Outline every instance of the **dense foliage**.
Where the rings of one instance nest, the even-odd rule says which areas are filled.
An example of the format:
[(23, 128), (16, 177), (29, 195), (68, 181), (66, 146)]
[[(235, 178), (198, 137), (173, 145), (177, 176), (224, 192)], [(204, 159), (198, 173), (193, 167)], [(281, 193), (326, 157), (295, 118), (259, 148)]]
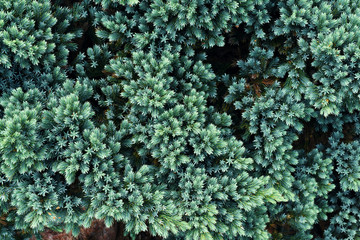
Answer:
[(0, 0), (0, 240), (24, 239), (48, 229), (79, 235), (81, 227), (89, 227), (94, 219), (103, 219), (107, 227), (119, 221), (125, 225), (124, 234), (134, 239), (142, 232), (165, 239), (230, 239), (360, 239), (360, 66), (360, 0), (286, 0), (282, 1), (264, 0), (237, 1), (233, 0), (79, 0), (74, 2), (66, 0)]

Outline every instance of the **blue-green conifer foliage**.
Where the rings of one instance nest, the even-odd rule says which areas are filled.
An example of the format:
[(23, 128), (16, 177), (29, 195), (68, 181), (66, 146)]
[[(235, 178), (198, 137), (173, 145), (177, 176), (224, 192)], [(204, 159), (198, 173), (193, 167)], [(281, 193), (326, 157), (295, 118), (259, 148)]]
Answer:
[(0, 240), (39, 238), (44, 230), (63, 231), (76, 237), (96, 219), (103, 220), (107, 228), (119, 221), (124, 227), (123, 234), (134, 239), (144, 234), (164, 239), (207, 240), (288, 239), (360, 239), (360, 67), (360, 1), (356, 0), (255, 0), (243, 1), (227, 0), (79, 0), (74, 2), (65, 0), (0, 0)]

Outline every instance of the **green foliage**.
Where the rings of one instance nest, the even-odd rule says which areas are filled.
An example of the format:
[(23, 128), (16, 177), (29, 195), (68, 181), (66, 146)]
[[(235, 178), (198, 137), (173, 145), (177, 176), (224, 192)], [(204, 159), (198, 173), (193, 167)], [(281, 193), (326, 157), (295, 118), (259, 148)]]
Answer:
[(23, 0), (16, 1), (2, 0), (0, 3), (0, 46), (1, 50), (0, 65), (0, 92), (4, 92), (20, 86), (26, 89), (30, 89), (35, 87), (47, 88), (53, 86), (60, 81), (64, 80), (68, 62), (67, 59), (70, 51), (74, 51), (77, 47), (72, 41), (81, 34), (81, 30), (74, 30), (71, 26), (72, 22), (79, 19), (82, 9), (80, 8), (75, 12), (68, 9), (52, 5), (50, 1), (46, 0), (31, 1)]
[[(271, 175), (271, 184), (275, 186), (289, 199), (293, 198), (291, 186), (294, 181), (294, 176), (292, 175), (298, 162), (298, 153), (292, 149), (292, 143), (298, 139), (296, 133), (301, 132), (303, 126), (299, 119), (308, 119), (311, 114), (312, 109), (306, 107), (304, 103), (297, 101), (291, 92), (285, 88), (280, 88), (279, 82), (275, 82), (272, 86), (267, 88), (265, 94), (257, 98), (254, 91), (245, 91), (246, 87), (245, 78), (238, 81), (234, 78), (230, 80), (229, 76), (224, 76), (223, 81), (227, 84), (231, 84), (229, 87), (229, 95), (225, 96), (225, 101), (229, 103), (233, 103), (236, 110), (239, 109), (243, 110), (242, 117), (244, 121), (248, 122), (248, 127), (243, 135), (244, 141), (249, 143), (248, 147), (250, 157), (254, 158), (257, 171), (262, 175)], [(254, 136), (251, 142), (250, 136)]]
[(177, 0), (165, 1), (161, 0), (151, 1), (148, 0), (144, 1), (130, 0), (126, 1), (116, 0), (92, 0), (96, 3), (101, 3), (101, 6), (106, 9), (111, 9), (112, 15), (105, 11), (101, 11), (96, 14), (96, 23), (101, 24), (102, 29), (96, 33), (99, 37), (113, 41), (129, 42), (136, 47), (143, 49), (151, 49), (164, 48), (174, 46), (179, 47), (179, 44), (186, 46), (190, 46), (196, 44), (200, 44), (205, 48), (224, 45), (224, 31), (229, 31), (234, 25), (238, 25), (244, 23), (249, 25), (262, 24), (269, 21), (266, 7), (270, 1), (245, 1), (223, 0), (212, 1), (206, 0), (191, 0), (181, 1)]
[[(231, 123), (231, 119), (225, 114), (214, 113), (214, 109), (206, 107), (206, 99), (216, 95), (212, 90), (215, 86), (211, 82), (216, 76), (210, 71), (209, 66), (172, 52), (164, 52), (158, 60), (151, 52), (150, 54), (140, 53), (133, 53), (131, 58), (119, 58), (110, 61), (110, 67), (108, 71), (114, 71), (112, 81), (118, 83), (124, 103), (127, 109), (121, 124), (127, 133), (131, 150), (142, 159), (143, 163), (152, 164), (158, 167), (154, 181), (159, 184), (167, 183), (167, 193), (177, 210), (175, 215), (182, 216), (187, 223), (189, 230), (182, 236), (186, 239), (216, 239), (225, 234), (232, 238), (246, 234), (243, 225), (243, 212), (247, 212), (268, 201), (272, 202), (283, 199), (274, 189), (266, 187), (268, 179), (263, 177), (253, 178), (247, 173), (252, 159), (242, 157), (245, 150), (240, 142), (231, 136), (228, 127)], [(116, 116), (116, 112), (124, 111), (124, 107), (118, 110), (116, 105), (108, 104), (110, 115)], [(103, 88), (104, 92), (109, 92), (108, 88)]]
[(316, 223), (323, 220), (327, 220), (327, 214), (334, 211), (329, 204), (328, 194), (336, 187), (333, 183), (333, 178), (331, 177), (333, 168), (332, 159), (328, 158), (324, 159), (323, 146), (320, 146), (307, 154), (303, 152), (298, 153), (301, 157), (295, 170), (293, 188), (294, 198), (285, 205), (280, 207), (272, 206), (271, 209), (272, 215), (271, 219), (287, 226), (292, 230), (287, 232), (283, 232), (284, 237), (288, 239), (312, 239), (311, 231)]
[(81, 227), (89, 227), (94, 219), (102, 219), (109, 228), (114, 222), (122, 222), (125, 227), (124, 234), (134, 239), (142, 232), (168, 239), (355, 239), (359, 239), (360, 138), (359, 103), (359, 1), (341, 0), (328, 1), (310, 0), (259, 1), (209, 0), (184, 1), (172, 0), (86, 0), (74, 2), (64, 0), (0, 1), (0, 239), (24, 239), (33, 234), (39, 235), (46, 228), (65, 231), (75, 236), (79, 235)]

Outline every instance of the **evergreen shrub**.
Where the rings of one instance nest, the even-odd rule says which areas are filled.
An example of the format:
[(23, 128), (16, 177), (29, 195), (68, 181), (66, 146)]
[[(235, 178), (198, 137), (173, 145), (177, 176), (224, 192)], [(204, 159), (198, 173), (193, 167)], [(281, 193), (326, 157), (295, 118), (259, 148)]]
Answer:
[(124, 225), (123, 235), (136, 239), (143, 233), (154, 238), (195, 240), (248, 239), (360, 239), (360, 1), (356, 0), (243, 0), (76, 0), (0, 0), (0, 240), (41, 238), (41, 232), (50, 229), (55, 232), (63, 231), (76, 237), (96, 219), (103, 220), (107, 228), (119, 222)]

